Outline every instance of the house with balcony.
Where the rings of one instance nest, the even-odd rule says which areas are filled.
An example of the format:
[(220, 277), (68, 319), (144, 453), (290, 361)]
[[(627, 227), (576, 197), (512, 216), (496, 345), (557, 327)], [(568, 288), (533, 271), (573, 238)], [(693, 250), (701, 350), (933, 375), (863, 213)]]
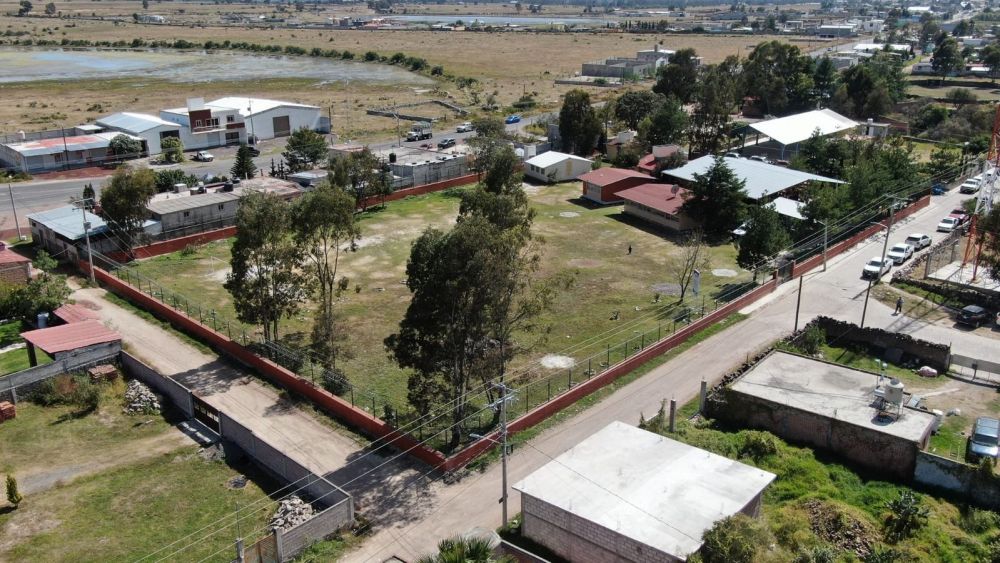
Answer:
[(185, 149), (198, 149), (244, 143), (252, 144), (257, 140), (264, 140), (287, 136), (302, 128), (328, 133), (330, 126), (329, 119), (321, 116), (320, 107), (260, 98), (236, 97), (225, 97), (206, 103), (203, 98), (190, 98), (185, 107), (163, 110), (159, 113), (161, 119), (180, 125), (180, 137)]

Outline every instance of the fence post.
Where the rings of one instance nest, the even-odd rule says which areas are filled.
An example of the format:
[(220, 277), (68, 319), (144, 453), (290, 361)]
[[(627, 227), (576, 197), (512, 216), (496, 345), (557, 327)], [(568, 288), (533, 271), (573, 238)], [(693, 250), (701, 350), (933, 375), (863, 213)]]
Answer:
[(547, 401), (551, 400), (551, 378), (547, 378)]
[(644, 348), (644, 333), (641, 334), (641, 339), (640, 350), (643, 350)]
[(591, 358), (588, 358), (588, 368), (587, 373), (588, 379), (593, 376), (593, 371), (591, 365)]
[(607, 347), (607, 357), (606, 368), (609, 367), (610, 367), (610, 344), (608, 344)]
[(568, 370), (568, 388), (566, 389), (571, 389), (572, 387), (572, 369)]
[(661, 323), (658, 323), (657, 336), (657, 341), (659, 341), (661, 339), (662, 335), (661, 333), (662, 325)]
[(352, 406), (355, 406), (355, 401), (354, 390), (353, 386), (350, 386), (351, 396), (351, 402)]

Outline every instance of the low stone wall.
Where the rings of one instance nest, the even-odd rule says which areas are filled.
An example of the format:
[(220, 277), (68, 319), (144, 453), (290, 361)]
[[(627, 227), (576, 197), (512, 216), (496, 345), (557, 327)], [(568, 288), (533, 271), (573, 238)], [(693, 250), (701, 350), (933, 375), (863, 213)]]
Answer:
[(59, 375), (83, 370), (95, 365), (117, 361), (121, 349), (120, 341), (93, 346), (77, 354), (60, 358), (50, 363), (29, 368), (0, 378), (0, 401), (8, 401), (16, 403), (21, 399), (28, 398), (40, 384), (46, 380)]
[(942, 373), (947, 372), (951, 363), (950, 346), (917, 339), (907, 334), (891, 332), (878, 328), (869, 327), (859, 328), (856, 324), (821, 316), (815, 318), (811, 323), (824, 329), (828, 340), (840, 343), (860, 344), (886, 350), (895, 348), (901, 350), (903, 354), (918, 358), (923, 365), (928, 365)]
[(1000, 510), (1000, 477), (983, 471), (978, 467), (925, 452), (919, 452), (916, 459), (916, 464), (913, 475), (913, 481), (920, 485), (957, 495), (968, 503), (991, 510)]

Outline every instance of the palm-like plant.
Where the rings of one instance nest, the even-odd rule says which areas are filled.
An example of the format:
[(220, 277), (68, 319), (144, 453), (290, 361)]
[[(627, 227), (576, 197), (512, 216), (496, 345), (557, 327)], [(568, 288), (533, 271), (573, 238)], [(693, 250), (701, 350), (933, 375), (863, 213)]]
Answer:
[(515, 559), (506, 555), (498, 556), (494, 555), (491, 539), (482, 537), (456, 537), (441, 540), (438, 545), (439, 554), (420, 558), (417, 563), (515, 563)]

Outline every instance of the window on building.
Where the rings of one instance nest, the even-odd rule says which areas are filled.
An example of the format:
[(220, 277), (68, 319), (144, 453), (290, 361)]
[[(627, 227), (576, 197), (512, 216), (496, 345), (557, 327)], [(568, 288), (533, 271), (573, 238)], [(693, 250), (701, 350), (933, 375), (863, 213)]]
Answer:
[(225, 205), (220, 203), (217, 207), (220, 211), (224, 210)]
[(203, 121), (201, 120), (196, 120), (195, 122), (195, 126), (196, 128), (200, 128), (203, 127)]
[(235, 121), (235, 116), (233, 115), (227, 115), (227, 123), (234, 123)]
[(190, 216), (190, 212), (188, 211), (184, 211), (182, 216), (186, 218)]

